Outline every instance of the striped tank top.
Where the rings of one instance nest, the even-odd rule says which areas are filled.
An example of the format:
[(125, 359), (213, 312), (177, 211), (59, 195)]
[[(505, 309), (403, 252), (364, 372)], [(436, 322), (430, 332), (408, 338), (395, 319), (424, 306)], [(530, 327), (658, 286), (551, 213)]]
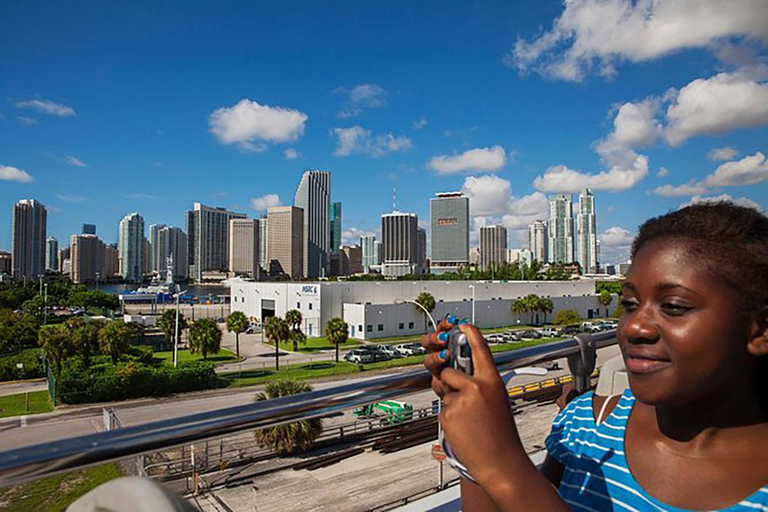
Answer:
[[(684, 510), (661, 503), (644, 491), (629, 471), (624, 444), (626, 426), (635, 399), (628, 388), (624, 393), (610, 415), (598, 426), (595, 422), (592, 403), (593, 393), (588, 393), (574, 400), (557, 416), (546, 442), (547, 452), (565, 467), (559, 488), (559, 494), (572, 510), (601, 511), (609, 510), (650, 511), (680, 511)], [(768, 484), (737, 504), (723, 510), (737, 512), (768, 511)]]

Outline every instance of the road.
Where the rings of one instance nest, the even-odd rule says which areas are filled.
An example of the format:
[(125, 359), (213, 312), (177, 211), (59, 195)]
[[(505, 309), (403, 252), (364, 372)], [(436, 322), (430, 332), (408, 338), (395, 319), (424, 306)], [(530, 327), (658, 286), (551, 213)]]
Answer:
[(0, 396), (4, 396), (29, 392), (42, 391), (49, 389), (48, 388), (46, 379), (35, 379), (31, 380), (0, 383)]

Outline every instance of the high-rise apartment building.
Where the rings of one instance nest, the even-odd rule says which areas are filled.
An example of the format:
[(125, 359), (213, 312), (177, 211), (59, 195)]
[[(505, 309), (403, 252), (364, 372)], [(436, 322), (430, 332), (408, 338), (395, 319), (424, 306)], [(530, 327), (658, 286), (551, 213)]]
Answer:
[(158, 273), (162, 278), (167, 275), (169, 260), (173, 267), (173, 277), (175, 281), (184, 281), (188, 276), (188, 239), (186, 234), (178, 227), (161, 225), (154, 236), (155, 242), (151, 241), (153, 234), (150, 226), (150, 242), (152, 254), (156, 261), (155, 267), (154, 271)]
[(419, 266), (419, 249), (418, 218), (416, 214), (396, 211), (389, 213), (383, 214), (381, 218), (382, 224), (382, 273), (387, 276), (400, 276), (413, 273), (417, 273), (421, 270)]
[(81, 234), (87, 234), (96, 235), (96, 225), (94, 224), (83, 223), (81, 226)]
[(69, 266), (65, 272), (64, 268), (64, 263), (70, 261), (71, 254), (71, 250), (69, 246), (59, 249), (58, 260), (58, 271), (63, 274), (70, 274), (70, 269)]
[(107, 244), (104, 249), (104, 275), (107, 277), (111, 277), (119, 275), (120, 268), (119, 265), (119, 252), (117, 244)]
[(35, 199), (19, 200), (15, 205), (13, 213), (13, 227), (12, 240), (13, 244), (12, 275), (16, 280), (33, 280), (45, 274), (46, 247), (47, 213), (46, 208)]
[(231, 275), (238, 276), (245, 276), (257, 279), (259, 276), (259, 248), (260, 250), (259, 238), (260, 224), (258, 219), (231, 219), (229, 224), (230, 228), (229, 239), (230, 246), (229, 251), (229, 271)]
[(529, 242), (529, 247), (534, 259), (543, 264), (548, 262), (548, 234), (547, 223), (541, 220), (537, 220), (530, 224), (528, 236)]
[(58, 271), (58, 240), (54, 237), (48, 237), (46, 240), (46, 260), (45, 265), (46, 271), (54, 272)]
[(493, 226), (485, 226), (480, 228), (480, 269), (487, 270), (498, 267), (506, 262), (508, 244), (506, 227), (495, 225)]
[(342, 243), (342, 206), (341, 202), (332, 202), (330, 209), (330, 223), (331, 235), (330, 233), (331, 253), (338, 254)]
[(430, 199), (430, 220), (431, 234), (430, 273), (456, 272), (460, 267), (469, 264), (469, 198), (460, 192), (451, 192), (449, 193), (438, 193), (435, 197)]
[(150, 247), (149, 254), (149, 264), (150, 272), (160, 272), (162, 256), (161, 255), (162, 247), (159, 240), (159, 234), (160, 230), (166, 227), (164, 224), (151, 224), (149, 227), (149, 237), (148, 239)]
[(295, 279), (300, 279), (303, 275), (304, 264), (303, 259), (305, 252), (302, 246), (305, 239), (303, 231), (305, 224), (305, 216), (302, 209), (294, 206), (269, 207), (267, 216), (268, 222), (267, 234), (268, 238), (268, 255), (270, 262), (270, 273), (284, 273)]
[(362, 258), (363, 272), (368, 273), (371, 267), (381, 264), (379, 250), (380, 245), (377, 241), (375, 235), (362, 235), (360, 239), (360, 243), (362, 254)]
[(548, 246), (548, 258), (550, 263), (571, 263), (575, 261), (574, 254), (574, 241), (572, 196), (569, 194), (558, 194), (549, 197)]
[(303, 272), (305, 277), (314, 278), (325, 276), (329, 274), (329, 257), (331, 249), (330, 205), (331, 185), (330, 171), (307, 170), (303, 174), (295, 195), (294, 206), (302, 209), (304, 217), (303, 236)]
[(427, 237), (426, 230), (420, 227), (417, 227), (417, 253), (416, 262), (417, 266), (416, 273), (425, 273), (428, 271), (427, 264)]
[(341, 275), (351, 275), (358, 274), (363, 272), (362, 257), (362, 248), (356, 244), (352, 246), (342, 246), (340, 249), (339, 254), (341, 261)]
[(0, 276), (10, 276), (12, 272), (12, 254), (4, 251), (0, 251)]
[(261, 271), (265, 273), (269, 271), (268, 248), (268, 221), (266, 216), (264, 216), (259, 219), (259, 262)]
[(90, 234), (73, 234), (70, 238), (70, 277), (73, 282), (78, 284), (89, 283), (93, 283), (104, 280), (108, 275), (106, 261), (106, 246), (96, 235)]
[(144, 273), (145, 240), (144, 233), (144, 220), (139, 214), (134, 212), (125, 216), (119, 223), (119, 233), (118, 242), (120, 273), (124, 280), (129, 282), (138, 283), (142, 281)]
[(581, 267), (583, 273), (591, 274), (597, 272), (598, 268), (598, 252), (596, 228), (595, 197), (590, 189), (583, 189), (579, 196), (578, 212), (576, 221), (577, 231), (578, 261)]
[(191, 250), (188, 256), (190, 268), (190, 277), (198, 281), (203, 280), (203, 273), (208, 272), (224, 273), (228, 271), (229, 255), (229, 221), (233, 218), (246, 218), (245, 214), (228, 211), (221, 207), (214, 208), (195, 202), (193, 211), (188, 211), (185, 216), (188, 245)]

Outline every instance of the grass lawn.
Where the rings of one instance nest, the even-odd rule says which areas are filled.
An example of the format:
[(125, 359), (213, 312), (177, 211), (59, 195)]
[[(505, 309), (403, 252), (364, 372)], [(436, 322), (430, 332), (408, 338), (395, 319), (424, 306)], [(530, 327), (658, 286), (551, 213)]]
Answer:
[(321, 362), (285, 365), (281, 365), (280, 370), (276, 372), (273, 368), (249, 370), (238, 372), (231, 372), (219, 374), (220, 387), (237, 387), (261, 384), (272, 380), (289, 379), (299, 379), (306, 380), (335, 375), (344, 375), (359, 372), (359, 366), (345, 362), (336, 363), (332, 361), (319, 361)]
[(498, 344), (490, 346), (491, 352), (494, 353), (505, 352), (539, 345), (561, 340), (566, 338), (560, 337), (554, 338), (547, 338), (528, 340), (523, 340), (519, 342), (511, 343)]
[(117, 465), (113, 463), (84, 470), (51, 477), (14, 487), (0, 489), (0, 509), (18, 512), (37, 512), (44, 511), (56, 512), (63, 511), (74, 501), (92, 489), (110, 480), (124, 476)]
[[(222, 363), (236, 361), (238, 361), (234, 353), (225, 349), (221, 349), (218, 354), (208, 354), (207, 361), (215, 363)], [(201, 354), (191, 354), (188, 349), (180, 349), (178, 352), (178, 359), (179, 363), (200, 360), (204, 359)], [(162, 351), (153, 353), (154, 359), (162, 360), (165, 365), (173, 365), (173, 351)]]
[[(308, 338), (304, 344), (299, 344), (299, 352), (313, 352), (323, 350), (333, 350), (336, 346), (328, 341), (326, 337), (317, 337), (315, 338)], [(350, 338), (343, 344), (339, 345), (340, 352), (360, 345), (360, 341)], [(286, 350), (291, 351), (293, 350), (293, 346), (292, 342), (287, 342), (283, 343), (280, 343), (280, 348)], [(265, 343), (274, 346), (274, 344), (265, 339)]]
[(29, 406), (27, 410), (26, 405), (26, 393), (22, 393), (0, 397), (0, 418), (47, 412), (53, 411), (53, 406), (50, 401), (48, 391), (36, 391), (29, 393)]

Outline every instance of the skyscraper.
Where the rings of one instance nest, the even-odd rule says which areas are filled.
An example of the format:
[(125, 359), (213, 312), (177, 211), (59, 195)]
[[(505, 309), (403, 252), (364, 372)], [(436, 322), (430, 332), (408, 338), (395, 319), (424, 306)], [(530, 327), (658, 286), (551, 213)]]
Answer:
[(497, 267), (506, 262), (507, 258), (507, 232), (506, 227), (495, 225), (493, 226), (485, 226), (480, 228), (480, 265), (481, 269), (486, 270)]
[(149, 227), (149, 239), (150, 248), (149, 267), (151, 272), (160, 272), (162, 263), (162, 256), (161, 258), (162, 247), (159, 240), (159, 233), (161, 229), (165, 228), (165, 224), (151, 224)]
[(46, 261), (45, 265), (46, 271), (54, 272), (58, 271), (58, 240), (54, 237), (48, 237), (46, 241)]
[(19, 200), (14, 206), (13, 219), (13, 232), (12, 237), (13, 245), (12, 274), (15, 279), (19, 280), (36, 279), (45, 273), (46, 245), (47, 212), (45, 207), (35, 199)]
[(281, 272), (290, 276), (294, 279), (300, 279), (304, 268), (303, 259), (305, 252), (302, 245), (305, 238), (303, 233), (305, 216), (302, 209), (294, 206), (280, 206), (268, 208), (268, 226), (267, 230), (268, 238), (268, 255), (270, 262), (270, 273), (276, 273)]
[(260, 248), (259, 239), (260, 224), (258, 219), (230, 219), (229, 224), (230, 231), (229, 236), (229, 273), (238, 276), (245, 276), (253, 278), (258, 278), (259, 274), (259, 252)]
[(460, 267), (469, 263), (469, 199), (460, 192), (451, 192), (449, 193), (438, 193), (435, 197), (430, 199), (431, 250), (430, 255), (430, 273), (456, 272)]
[(529, 250), (531, 251), (533, 259), (543, 264), (548, 262), (548, 235), (547, 222), (540, 220), (538, 220), (529, 225)]
[(330, 211), (331, 245), (331, 252), (337, 254), (341, 246), (342, 242), (341, 233), (342, 235), (342, 207), (341, 202), (331, 203)]
[(363, 271), (366, 273), (370, 272), (371, 266), (378, 265), (380, 264), (379, 252), (376, 239), (375, 235), (362, 235), (360, 239), (360, 243), (362, 251), (362, 259)]
[(144, 234), (144, 220), (139, 214), (134, 212), (125, 216), (119, 223), (119, 235), (118, 248), (119, 254), (120, 274), (126, 281), (137, 283), (142, 281), (144, 268), (144, 256), (145, 250), (144, 243), (145, 239)]
[(85, 283), (92, 283), (106, 279), (107, 275), (106, 246), (96, 235), (90, 234), (73, 234), (70, 238), (70, 277), (73, 282), (78, 284)]
[(172, 257), (173, 271), (173, 276), (174, 280), (179, 281), (185, 280), (188, 276), (188, 239), (186, 234), (180, 228), (171, 226), (163, 226), (157, 232), (157, 249), (153, 246), (152, 250), (153, 254), (157, 261), (157, 266), (156, 270), (162, 277), (166, 276), (168, 268), (169, 258)]
[(94, 224), (83, 223), (81, 227), (81, 234), (87, 234), (96, 235), (96, 225)]
[(400, 276), (412, 273), (416, 273), (420, 270), (418, 265), (419, 253), (418, 216), (414, 213), (394, 212), (382, 214), (382, 256), (383, 274), (387, 276)]
[(303, 273), (305, 277), (314, 278), (325, 276), (329, 274), (329, 258), (331, 247), (330, 207), (331, 181), (330, 171), (306, 170), (303, 175), (295, 194), (294, 206), (302, 209), (304, 217), (303, 236)]
[(574, 254), (573, 217), (572, 196), (569, 194), (558, 194), (549, 197), (549, 207), (548, 238), (548, 258), (550, 263), (571, 263), (575, 261)]
[(269, 271), (268, 248), (268, 220), (266, 216), (264, 216), (259, 219), (259, 260), (261, 271), (265, 273)]
[(0, 276), (10, 276), (12, 271), (12, 254), (4, 251), (0, 251)]
[(583, 273), (596, 273), (598, 265), (598, 252), (596, 230), (596, 225), (595, 202), (594, 195), (590, 189), (585, 189), (580, 192), (577, 219), (578, 261), (581, 267)]
[(188, 211), (185, 216), (188, 244), (192, 251), (188, 255), (190, 267), (190, 277), (198, 281), (202, 280), (204, 272), (213, 272), (222, 273), (227, 272), (229, 260), (229, 220), (233, 218), (246, 218), (245, 214), (228, 211), (221, 207), (214, 208), (195, 202), (193, 211)]

